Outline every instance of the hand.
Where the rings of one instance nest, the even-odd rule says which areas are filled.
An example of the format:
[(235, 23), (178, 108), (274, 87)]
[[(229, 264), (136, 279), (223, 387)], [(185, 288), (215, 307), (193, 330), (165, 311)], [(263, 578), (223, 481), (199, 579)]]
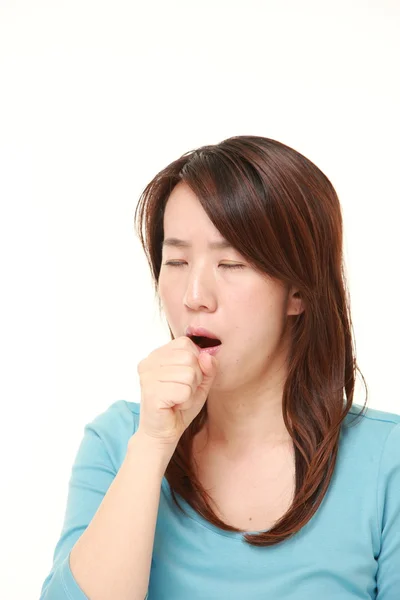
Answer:
[(176, 446), (182, 434), (192, 421), (198, 415), (206, 401), (218, 368), (218, 362), (215, 356), (211, 356), (207, 353), (201, 353), (199, 349), (189, 337), (181, 336), (152, 352), (138, 364), (137, 371), (140, 377), (141, 395), (140, 421), (137, 433), (166, 444)]

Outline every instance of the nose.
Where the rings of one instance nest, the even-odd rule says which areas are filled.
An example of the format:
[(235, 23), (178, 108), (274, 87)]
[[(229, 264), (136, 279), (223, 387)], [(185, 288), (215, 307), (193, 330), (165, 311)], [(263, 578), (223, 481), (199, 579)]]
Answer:
[(205, 309), (209, 311), (214, 311), (216, 308), (216, 298), (215, 283), (213, 284), (211, 274), (205, 272), (205, 269), (192, 269), (189, 273), (183, 301), (185, 305), (192, 310)]

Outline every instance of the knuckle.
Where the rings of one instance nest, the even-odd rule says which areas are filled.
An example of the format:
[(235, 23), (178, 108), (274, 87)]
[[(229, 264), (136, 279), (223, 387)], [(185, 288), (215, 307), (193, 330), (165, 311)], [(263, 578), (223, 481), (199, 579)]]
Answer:
[(139, 374), (143, 373), (149, 369), (149, 365), (151, 365), (150, 358), (148, 355), (147, 357), (143, 358), (138, 362), (137, 366), (137, 370), (138, 374)]
[(173, 356), (173, 360), (180, 364), (180, 365), (187, 366), (195, 366), (196, 362), (196, 357), (191, 352), (184, 348), (181, 348), (176, 350)]
[(186, 380), (186, 382), (190, 387), (193, 393), (195, 392), (198, 384), (197, 381), (198, 381), (198, 377), (195, 370), (190, 367), (189, 368)]
[(203, 381), (204, 376), (201, 370), (197, 365), (196, 370), (197, 378), (197, 382), (199, 386)]
[(196, 355), (191, 351), (185, 353), (187, 364), (195, 369), (198, 367), (198, 360)]
[(200, 384), (202, 381), (202, 375), (200, 370), (196, 364), (193, 368), (193, 380), (195, 381), (196, 385), (200, 385)]
[(186, 384), (179, 386), (179, 391), (177, 392), (177, 396), (179, 399), (179, 403), (184, 402), (190, 399), (192, 395), (192, 389), (190, 385)]
[(187, 336), (182, 336), (176, 340), (179, 344), (179, 346), (190, 350), (192, 354), (198, 352), (198, 351), (195, 345), (191, 339)]
[(171, 345), (172, 346), (178, 347), (182, 347), (185, 345), (186, 341), (186, 336), (179, 336), (167, 344), (167, 346)]

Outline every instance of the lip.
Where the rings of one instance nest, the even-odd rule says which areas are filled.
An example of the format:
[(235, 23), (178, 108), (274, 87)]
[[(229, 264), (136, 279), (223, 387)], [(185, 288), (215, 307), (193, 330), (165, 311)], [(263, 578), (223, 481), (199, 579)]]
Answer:
[(208, 337), (214, 339), (218, 339), (222, 342), (221, 338), (216, 334), (202, 327), (196, 327), (188, 326), (186, 330), (185, 335), (189, 337), (192, 336), (203, 336)]
[(220, 349), (222, 345), (222, 344), (213, 347), (203, 348), (199, 347), (196, 343), (196, 347), (199, 349), (200, 353), (207, 353), (211, 355), (215, 355)]
[(196, 327), (188, 326), (185, 335), (189, 337), (192, 336), (204, 336), (208, 337), (212, 339), (217, 339), (221, 341), (221, 344), (217, 346), (202, 348), (196, 344), (194, 345), (199, 349), (200, 353), (206, 353), (214, 355), (219, 351), (222, 345), (222, 339), (214, 333), (202, 327)]

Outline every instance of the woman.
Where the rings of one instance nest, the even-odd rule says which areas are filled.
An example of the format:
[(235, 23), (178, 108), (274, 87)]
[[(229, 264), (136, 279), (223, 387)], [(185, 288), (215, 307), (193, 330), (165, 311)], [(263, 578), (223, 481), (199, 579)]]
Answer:
[(53, 566), (42, 587), (42, 599), (102, 600), (287, 599), (328, 600), (354, 598), (392, 600), (400, 598), (400, 415), (354, 405), (353, 398), (357, 365), (354, 355), (349, 299), (343, 265), (341, 208), (336, 192), (327, 177), (308, 159), (283, 143), (257, 136), (238, 136), (184, 154), (156, 175), (142, 193), (135, 215), (138, 233), (148, 258), (160, 304), (170, 325), (171, 341), (152, 352), (138, 364), (141, 392), (140, 403), (119, 400), (88, 424), (73, 467), (63, 530), (54, 553)]

